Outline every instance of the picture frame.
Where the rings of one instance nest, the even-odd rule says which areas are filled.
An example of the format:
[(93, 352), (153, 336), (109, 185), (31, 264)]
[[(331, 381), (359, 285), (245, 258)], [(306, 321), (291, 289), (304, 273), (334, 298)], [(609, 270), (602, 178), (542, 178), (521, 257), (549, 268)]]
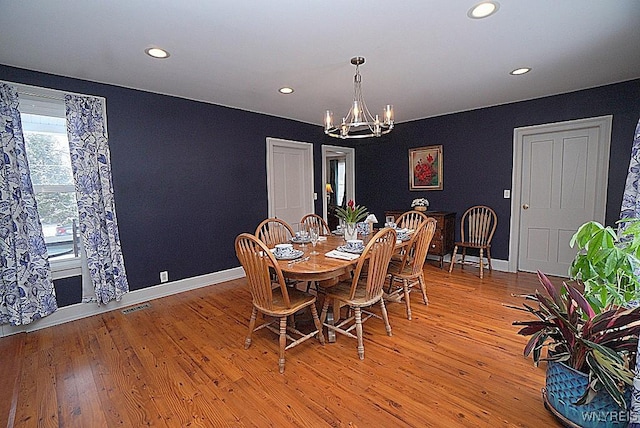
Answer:
[(409, 149), (409, 190), (413, 191), (434, 190), (443, 190), (443, 149), (442, 145), (434, 145)]

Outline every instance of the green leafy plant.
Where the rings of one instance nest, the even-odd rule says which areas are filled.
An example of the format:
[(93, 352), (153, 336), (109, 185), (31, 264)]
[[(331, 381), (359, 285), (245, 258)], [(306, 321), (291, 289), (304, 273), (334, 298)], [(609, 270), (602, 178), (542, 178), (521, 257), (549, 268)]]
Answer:
[[(640, 329), (640, 307), (630, 309), (621, 307), (609, 309), (597, 314), (579, 290), (565, 282), (559, 291), (544, 274), (538, 271), (538, 277), (546, 293), (537, 291), (533, 294), (521, 296), (527, 300), (537, 302), (537, 308), (524, 302), (523, 307), (510, 307), (533, 314), (538, 319), (530, 321), (517, 321), (512, 324), (524, 327), (517, 334), (531, 337), (523, 350), (525, 356), (531, 355), (536, 366), (541, 361), (554, 361), (563, 362), (573, 368), (589, 375), (589, 386), (579, 400), (575, 404), (580, 405), (590, 402), (598, 391), (604, 389), (620, 407), (627, 408), (623, 393), (625, 387), (632, 385), (634, 374), (630, 367), (634, 367)], [(545, 347), (547, 351), (545, 359), (542, 352)]]
[(570, 267), (569, 273), (572, 278), (584, 285), (585, 297), (597, 312), (616, 306), (626, 306), (631, 302), (640, 300), (640, 279), (634, 272), (640, 265), (640, 222), (636, 219), (619, 221), (627, 223), (627, 226), (619, 236), (611, 226), (605, 227), (594, 221), (587, 222), (581, 226), (571, 239), (570, 246), (578, 248), (578, 252)]
[(336, 207), (336, 215), (347, 223), (356, 223), (360, 221), (365, 219), (369, 214), (367, 208), (363, 206), (359, 205), (355, 205), (355, 202), (353, 200), (349, 200), (346, 207)]

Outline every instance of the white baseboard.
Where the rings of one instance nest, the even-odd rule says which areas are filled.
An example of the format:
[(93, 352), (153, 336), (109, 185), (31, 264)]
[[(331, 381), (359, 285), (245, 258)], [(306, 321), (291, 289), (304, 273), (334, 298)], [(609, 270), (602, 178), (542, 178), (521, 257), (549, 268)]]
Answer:
[(119, 309), (151, 300), (179, 293), (244, 277), (245, 273), (241, 266), (226, 270), (157, 285), (126, 293), (119, 302), (112, 301), (105, 305), (98, 306), (95, 302), (85, 303), (80, 303), (63, 307), (50, 315), (25, 326), (0, 325), (0, 337), (23, 332), (29, 332), (57, 325), (106, 312)]
[[(509, 272), (509, 264), (507, 260), (495, 259), (492, 258), (492, 268), (498, 271)], [(467, 255), (465, 258), (465, 262), (468, 262), (478, 264), (479, 262), (479, 257), (475, 256), (471, 256)], [(443, 269), (445, 268), (448, 269), (451, 258), (451, 255), (446, 255), (443, 259), (444, 264)], [(429, 260), (439, 260), (439, 257), (427, 255)], [(459, 262), (461, 256), (457, 254), (456, 258)]]

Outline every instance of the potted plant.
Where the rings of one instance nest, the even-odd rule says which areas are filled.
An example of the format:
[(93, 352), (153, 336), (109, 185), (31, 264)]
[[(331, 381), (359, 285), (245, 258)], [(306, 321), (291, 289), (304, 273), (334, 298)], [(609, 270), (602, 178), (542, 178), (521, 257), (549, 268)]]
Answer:
[(640, 224), (639, 219), (618, 221), (626, 223), (626, 228), (618, 234), (611, 226), (604, 227), (599, 222), (591, 221), (583, 224), (574, 235), (570, 242), (571, 247), (577, 246), (578, 252), (570, 267), (569, 273), (572, 279), (583, 285), (585, 296), (593, 308), (598, 312), (612, 307), (632, 305), (640, 299), (640, 277), (635, 273), (640, 265)]
[(538, 278), (545, 291), (523, 296), (528, 301), (537, 302), (536, 307), (525, 302), (522, 307), (512, 307), (532, 314), (537, 319), (526, 321), (519, 321), (512, 323), (522, 327), (518, 334), (531, 337), (523, 350), (525, 356), (532, 355), (535, 365), (547, 360), (547, 379), (544, 393), (545, 403), (551, 411), (565, 421), (582, 427), (625, 426), (628, 418), (626, 410), (630, 401), (630, 387), (633, 382), (635, 360), (640, 328), (640, 307), (633, 308), (615, 307), (596, 313), (582, 293), (574, 286), (566, 283), (558, 290), (543, 273), (538, 272)]
[(360, 205), (356, 205), (352, 199), (348, 201), (348, 202), (346, 207), (336, 207), (336, 214), (338, 218), (344, 221), (345, 225), (344, 236), (346, 240), (357, 239), (357, 234), (356, 223), (366, 218), (369, 214), (367, 208)]

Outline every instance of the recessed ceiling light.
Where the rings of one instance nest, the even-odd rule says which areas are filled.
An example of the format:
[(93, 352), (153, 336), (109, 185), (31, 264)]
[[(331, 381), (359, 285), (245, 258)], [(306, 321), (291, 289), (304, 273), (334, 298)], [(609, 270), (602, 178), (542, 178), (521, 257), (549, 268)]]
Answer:
[(485, 1), (478, 4), (473, 7), (469, 10), (467, 14), (469, 18), (476, 19), (480, 19), (485, 18), (497, 12), (499, 8), (499, 3), (495, 1)]
[(518, 68), (510, 72), (511, 75), (522, 75), (527, 73), (531, 71), (531, 68), (527, 67), (521, 67), (523, 68)]
[(151, 57), (161, 59), (167, 58), (171, 55), (168, 52), (160, 48), (158, 48), (152, 47), (154, 48), (149, 48), (145, 49), (145, 53)]
[(279, 92), (283, 94), (290, 94), (294, 92), (294, 89), (289, 87), (283, 87), (279, 89)]

